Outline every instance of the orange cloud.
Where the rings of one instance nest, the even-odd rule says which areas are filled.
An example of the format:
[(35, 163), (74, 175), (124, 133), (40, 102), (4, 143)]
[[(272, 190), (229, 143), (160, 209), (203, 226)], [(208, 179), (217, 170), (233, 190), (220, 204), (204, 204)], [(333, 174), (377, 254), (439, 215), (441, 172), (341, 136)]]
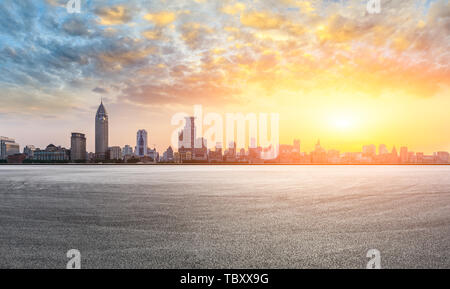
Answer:
[(183, 25), (182, 30), (182, 37), (185, 42), (191, 49), (195, 49), (201, 47), (206, 36), (211, 34), (215, 31), (213, 29), (203, 24), (199, 23), (187, 23)]
[(130, 11), (125, 7), (123, 6), (115, 6), (113, 7), (100, 7), (95, 10), (95, 14), (100, 17), (100, 19), (99, 23), (102, 25), (116, 25), (125, 23), (130, 21), (132, 18)]
[(136, 63), (145, 59), (149, 55), (155, 52), (155, 48), (153, 46), (148, 48), (128, 51), (108, 52), (101, 53), (99, 56), (99, 60), (101, 61), (101, 68), (108, 70), (121, 70), (124, 66), (128, 66)]
[(233, 5), (227, 5), (223, 6), (221, 10), (223, 13), (233, 15), (243, 12), (246, 8), (245, 4), (239, 2)]
[(243, 13), (241, 16), (241, 23), (245, 26), (260, 29), (279, 29), (283, 25), (284, 19), (280, 16), (267, 12), (250, 12), (248, 13)]
[(146, 20), (154, 23), (155, 25), (160, 26), (165, 26), (175, 21), (177, 16), (174, 12), (166, 11), (160, 11), (162, 12), (154, 13), (150, 13), (145, 15), (144, 18)]
[(147, 39), (150, 40), (154, 40), (161, 39), (162, 37), (162, 31), (158, 29), (153, 29), (155, 30), (147, 30), (143, 32), (142, 31), (142, 35)]

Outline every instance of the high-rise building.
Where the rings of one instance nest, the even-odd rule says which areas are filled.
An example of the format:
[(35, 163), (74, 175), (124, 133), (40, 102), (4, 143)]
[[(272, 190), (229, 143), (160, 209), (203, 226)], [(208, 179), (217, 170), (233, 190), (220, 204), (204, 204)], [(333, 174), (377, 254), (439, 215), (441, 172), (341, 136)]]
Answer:
[(416, 155), (416, 159), (418, 163), (423, 163), (424, 157), (424, 153), (422, 152), (417, 152)]
[(250, 143), (249, 148), (256, 148), (257, 146), (257, 142), (256, 138), (252, 137), (250, 140)]
[(315, 144), (315, 149), (311, 154), (311, 162), (314, 163), (326, 163), (327, 161), (327, 153), (325, 149), (321, 147), (321, 144), (319, 139), (316, 145)]
[(201, 137), (199, 138), (197, 138), (196, 141), (195, 147), (193, 150), (192, 156), (194, 160), (206, 161), (208, 158), (207, 141), (205, 138)]
[(386, 145), (385, 144), (381, 144), (379, 147), (379, 155), (385, 155), (389, 154), (389, 152)]
[(173, 150), (171, 146), (169, 146), (167, 150), (163, 153), (163, 161), (166, 162), (173, 162), (174, 160), (174, 154)]
[(370, 145), (363, 146), (363, 152), (362, 152), (364, 157), (371, 157), (373, 158), (376, 154), (376, 146), (372, 144)]
[(186, 150), (193, 150), (195, 146), (196, 135), (195, 118), (196, 117), (186, 117), (186, 121), (185, 126), (181, 132), (179, 134), (179, 138), (178, 149), (184, 148)]
[(148, 138), (147, 131), (145, 130), (138, 130), (137, 135), (136, 141), (136, 145), (135, 152), (136, 156), (143, 157), (148, 155), (148, 148), (147, 144), (148, 142)]
[(450, 155), (449, 152), (448, 152), (441, 151), (436, 153), (438, 163), (444, 163), (442, 164), (448, 163), (450, 159)]
[(5, 137), (0, 136), (0, 159), (5, 160), (9, 156), (15, 155), (20, 153), (20, 148), (19, 144), (15, 143), (15, 140), (11, 138)]
[(408, 161), (408, 148), (406, 147), (401, 147), (400, 150), (400, 161), (403, 163), (407, 163)]
[(230, 141), (228, 145), (228, 156), (231, 157), (235, 157), (236, 155), (236, 142), (232, 141)]
[(293, 153), (300, 154), (300, 140), (296, 139), (295, 139), (293, 143)]
[(125, 156), (129, 156), (133, 155), (133, 148), (131, 146), (127, 145), (126, 144), (122, 151), (122, 154), (125, 158)]
[(109, 159), (112, 160), (121, 160), (122, 158), (122, 150), (119, 146), (109, 147)]
[(158, 162), (159, 160), (159, 154), (156, 150), (156, 148), (152, 149), (148, 148), (148, 158), (149, 158), (154, 162)]
[(96, 158), (102, 160), (107, 159), (108, 145), (109, 134), (108, 129), (108, 115), (106, 111), (102, 102), (101, 103), (96, 113), (95, 122), (95, 148)]
[(86, 138), (84, 134), (80, 133), (72, 133), (71, 138), (71, 160), (74, 161), (85, 161), (87, 156), (86, 151)]
[(390, 163), (398, 163), (399, 161), (398, 153), (396, 147), (394, 146), (390, 155), (389, 160)]
[(393, 155), (391, 156), (398, 157), (398, 153), (396, 147), (394, 146), (391, 153)]

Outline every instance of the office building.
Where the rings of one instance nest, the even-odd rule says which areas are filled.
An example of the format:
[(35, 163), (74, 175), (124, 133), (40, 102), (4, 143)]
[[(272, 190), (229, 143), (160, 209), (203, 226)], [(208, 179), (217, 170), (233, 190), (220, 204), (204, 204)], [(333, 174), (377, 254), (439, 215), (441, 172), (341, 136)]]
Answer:
[(408, 161), (408, 148), (406, 147), (401, 147), (400, 150), (400, 162), (403, 163), (407, 163)]
[(370, 145), (363, 146), (363, 152), (362, 150), (363, 157), (374, 158), (376, 155), (376, 146), (372, 144)]
[(437, 152), (436, 155), (438, 164), (439, 163), (444, 164), (449, 163), (450, 159), (450, 157), (449, 152), (440, 151), (442, 152)]
[(71, 160), (74, 161), (85, 161), (87, 156), (86, 149), (86, 138), (84, 134), (74, 132), (76, 133), (72, 133), (71, 138)]
[(26, 159), (33, 159), (34, 153), (35, 149), (36, 150), (35, 146), (31, 145), (26, 145), (23, 151), (24, 155), (25, 153)]
[(174, 160), (174, 154), (173, 150), (171, 146), (169, 146), (167, 150), (163, 153), (163, 159), (161, 159), (165, 162), (173, 162)]
[(109, 159), (112, 160), (122, 160), (123, 156), (122, 155), (122, 151), (121, 147), (117, 146), (114, 146), (109, 148)]
[(294, 139), (293, 145), (293, 149), (292, 151), (293, 153), (300, 154), (300, 140), (296, 139)]
[(196, 117), (186, 117), (185, 127), (183, 129), (179, 134), (179, 138), (178, 147), (179, 151), (182, 147), (186, 151), (188, 150), (192, 152), (195, 146), (196, 135), (195, 118)]
[(148, 156), (148, 148), (147, 143), (148, 145), (148, 135), (146, 130), (138, 130), (136, 139), (136, 143), (135, 152), (136, 156), (141, 157)]
[(6, 160), (8, 156), (14, 155), (20, 153), (20, 148), (19, 144), (16, 143), (14, 139), (6, 137), (0, 136), (0, 159), (2, 160)]
[(385, 144), (381, 144), (379, 147), (379, 155), (387, 155), (389, 154), (389, 150), (388, 150), (386, 145)]
[(107, 159), (109, 136), (108, 126), (109, 118), (106, 110), (102, 102), (101, 103), (96, 113), (95, 122), (95, 149), (96, 159), (103, 160)]
[(133, 148), (129, 145), (125, 145), (123, 149), (122, 150), (122, 155), (123, 157), (128, 156), (132, 156), (133, 154)]

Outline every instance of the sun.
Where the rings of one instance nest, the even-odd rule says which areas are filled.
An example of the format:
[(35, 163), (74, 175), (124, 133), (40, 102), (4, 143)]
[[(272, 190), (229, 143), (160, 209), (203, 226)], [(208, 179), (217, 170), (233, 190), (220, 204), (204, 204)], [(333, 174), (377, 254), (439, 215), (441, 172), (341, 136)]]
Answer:
[(351, 129), (355, 126), (354, 120), (349, 116), (341, 115), (342, 116), (337, 116), (332, 118), (331, 121), (332, 126), (336, 129), (344, 131), (347, 131)]
[(349, 119), (343, 118), (339, 118), (341, 119), (336, 119), (334, 123), (335, 127), (341, 129), (347, 129), (351, 127), (351, 121)]

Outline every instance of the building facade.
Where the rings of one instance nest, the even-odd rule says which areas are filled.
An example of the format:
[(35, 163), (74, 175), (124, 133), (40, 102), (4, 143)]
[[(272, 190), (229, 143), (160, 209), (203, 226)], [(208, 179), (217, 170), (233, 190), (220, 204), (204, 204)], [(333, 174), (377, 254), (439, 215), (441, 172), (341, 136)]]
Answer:
[(406, 147), (401, 147), (400, 150), (400, 162), (403, 163), (407, 163), (408, 161), (408, 148)]
[(102, 101), (96, 113), (95, 122), (95, 149), (96, 159), (103, 160), (107, 159), (107, 154), (109, 146), (108, 145), (109, 136), (108, 125), (109, 118), (105, 108)]
[(2, 160), (6, 160), (8, 156), (14, 155), (20, 153), (20, 148), (19, 144), (16, 143), (14, 139), (6, 137), (0, 136), (0, 159)]
[(86, 149), (86, 138), (84, 134), (80, 133), (72, 133), (71, 138), (71, 160), (74, 161), (85, 161), (87, 156)]
[(132, 156), (133, 154), (133, 148), (129, 145), (125, 145), (122, 151), (122, 155), (125, 157), (126, 156)]
[(146, 130), (144, 129), (142, 130), (138, 130), (136, 139), (136, 143), (135, 152), (136, 156), (141, 157), (148, 156), (148, 135)]
[(23, 152), (26, 156), (26, 159), (33, 159), (34, 153), (35, 149), (36, 150), (35, 146), (31, 145), (27, 145), (24, 149)]
[(122, 150), (119, 146), (109, 147), (109, 156), (110, 160), (122, 160)]
[(158, 162), (159, 160), (159, 153), (155, 150), (157, 149), (149, 149), (148, 147), (148, 156), (152, 162)]
[(174, 154), (173, 150), (171, 146), (169, 146), (167, 150), (163, 153), (163, 162), (173, 162), (174, 160)]
[(188, 150), (192, 152), (195, 146), (196, 135), (195, 118), (196, 117), (186, 117), (185, 120), (185, 126), (181, 132), (179, 134), (178, 145), (178, 149), (184, 148), (186, 152)]
[(48, 162), (61, 161), (69, 161), (70, 159), (70, 150), (67, 149), (60, 146), (56, 147), (55, 145), (51, 144), (47, 146), (45, 150), (36, 149), (34, 152), (33, 160), (40, 161)]

